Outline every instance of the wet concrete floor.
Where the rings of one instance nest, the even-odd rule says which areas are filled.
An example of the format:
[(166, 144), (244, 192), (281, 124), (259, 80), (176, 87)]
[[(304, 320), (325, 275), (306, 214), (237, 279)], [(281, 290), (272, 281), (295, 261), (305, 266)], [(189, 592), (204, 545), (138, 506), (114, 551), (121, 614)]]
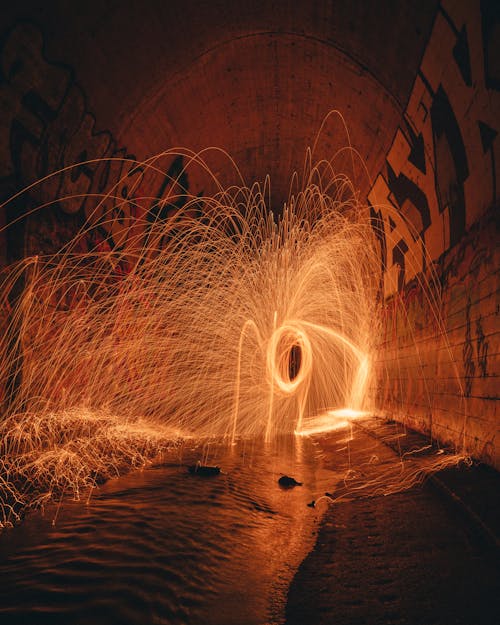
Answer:
[[(432, 479), (403, 492), (386, 495), (380, 494), (372, 487), (373, 494), (362, 488), (358, 497), (355, 490), (351, 500), (330, 504), (323, 519), (315, 548), (302, 563), (289, 589), (286, 616), (286, 625), (498, 625), (500, 621), (500, 572), (498, 542), (498, 521), (500, 509), (500, 475), (482, 467), (447, 469)], [(375, 437), (369, 429), (357, 430), (351, 444), (351, 463), (356, 467), (356, 455), (365, 457), (368, 447), (372, 457), (383, 463), (395, 451)], [(419, 444), (417, 435), (409, 433), (407, 437), (394, 437), (400, 452)], [(376, 478), (365, 474), (356, 478), (360, 487)], [(333, 496), (346, 489), (344, 483), (338, 483)], [(334, 447), (325, 449), (325, 454), (335, 458)]]

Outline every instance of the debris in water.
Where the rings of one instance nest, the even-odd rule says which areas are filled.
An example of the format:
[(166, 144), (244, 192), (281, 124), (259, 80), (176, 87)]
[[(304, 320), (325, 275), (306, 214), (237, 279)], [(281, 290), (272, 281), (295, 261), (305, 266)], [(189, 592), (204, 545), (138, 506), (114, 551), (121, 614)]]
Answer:
[(189, 473), (201, 476), (210, 476), (219, 475), (221, 471), (219, 466), (213, 466), (203, 465), (198, 462), (197, 464), (188, 466)]
[(291, 488), (297, 486), (301, 486), (302, 484), (303, 483), (297, 481), (292, 477), (285, 475), (283, 475), (283, 476), (279, 478), (278, 482), (281, 487), (287, 488)]

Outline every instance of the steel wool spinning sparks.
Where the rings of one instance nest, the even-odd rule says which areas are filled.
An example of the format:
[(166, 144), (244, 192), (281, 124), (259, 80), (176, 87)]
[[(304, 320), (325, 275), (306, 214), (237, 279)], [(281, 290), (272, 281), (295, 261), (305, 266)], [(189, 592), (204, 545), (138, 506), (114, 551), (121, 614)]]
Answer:
[[(62, 494), (77, 495), (101, 480), (147, 461), (185, 437), (213, 437), (233, 443), (236, 438), (259, 437), (268, 442), (282, 433), (306, 434), (335, 427), (367, 408), (367, 394), (371, 381), (370, 361), (378, 342), (380, 267), (367, 214), (344, 176), (336, 178), (326, 166), (312, 170), (302, 191), (292, 196), (278, 219), (266, 205), (266, 187), (231, 187), (207, 197), (190, 196), (184, 188), (184, 207), (168, 219), (139, 211), (128, 232), (127, 245), (111, 247), (103, 241), (87, 250), (81, 242), (110, 222), (123, 199), (114, 189), (102, 196), (81, 231), (55, 254), (30, 257), (4, 271), (1, 292), (11, 311), (0, 345), (0, 379), (5, 380), (3, 404), (4, 417), (1, 423), (0, 524), (7, 524), (18, 518), (20, 511)], [(136, 165), (142, 172), (158, 168), (155, 159)], [(186, 152), (190, 160), (208, 169), (200, 157)], [(146, 198), (128, 197), (126, 201), (138, 204)]]
[[(25, 283), (2, 348), (2, 375), (17, 384), (7, 398), (8, 413), (56, 413), (70, 409), (106, 410), (124, 417), (141, 417), (176, 428), (187, 435), (226, 437), (264, 435), (268, 441), (275, 433), (300, 430), (302, 419), (334, 407), (362, 407), (369, 371), (369, 357), (375, 337), (376, 260), (367, 223), (360, 222), (361, 211), (330, 198), (313, 185), (291, 200), (277, 224), (258, 188), (234, 190), (206, 200), (208, 208), (202, 220), (190, 217), (189, 202), (180, 220), (155, 222), (147, 234), (124, 251), (78, 253), (74, 242), (54, 257), (32, 257), (9, 272), (3, 291), (9, 291), (22, 274)], [(128, 272), (119, 272), (126, 263)]]

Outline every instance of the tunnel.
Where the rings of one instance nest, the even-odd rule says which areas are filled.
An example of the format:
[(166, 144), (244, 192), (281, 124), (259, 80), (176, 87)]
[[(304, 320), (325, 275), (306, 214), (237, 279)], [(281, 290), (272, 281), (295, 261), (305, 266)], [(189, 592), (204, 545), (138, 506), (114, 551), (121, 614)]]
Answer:
[[(279, 224), (312, 175), (341, 205), (354, 201), (370, 234), (377, 274), (376, 303), (357, 324), (373, 340), (369, 377), (357, 406), (424, 442), (419, 446), (450, 450), (485, 470), (494, 486), (500, 463), (498, 400), (499, 351), (498, 246), (500, 89), (500, 6), (493, 0), (390, 0), (238, 1), (219, 0), (117, 1), (76, 3), (27, 1), (3, 7), (0, 34), (0, 150), (0, 269), (5, 277), (0, 326), (3, 334), (0, 391), (4, 419), (25, 411), (28, 400), (17, 392), (37, 376), (38, 363), (45, 358), (33, 336), (40, 324), (26, 331), (22, 309), (33, 295), (30, 279), (37, 279), (39, 259), (65, 254), (117, 254), (126, 261), (159, 223), (166, 225), (185, 218), (201, 224), (210, 210), (210, 197), (234, 187), (252, 189), (251, 201), (264, 202), (272, 224)], [(315, 371), (308, 350), (329, 350), (332, 337), (293, 320), (282, 333), (272, 308), (266, 320), (282, 353), (273, 410), (279, 393), (304, 389), (306, 376)], [(246, 350), (259, 342), (262, 329), (252, 322), (236, 333), (234, 365), (242, 375), (226, 394), (238, 404), (227, 430), (233, 441), (244, 417)], [(363, 377), (365, 361), (355, 333), (327, 352), (342, 356), (350, 386), (345, 403), (354, 402), (352, 388)], [(60, 297), (66, 309), (77, 308), (87, 265), (78, 260), (75, 287), (54, 286), (50, 295)], [(193, 366), (177, 365), (185, 379), (195, 378), (198, 370), (216, 377), (216, 367), (209, 366), (212, 337)], [(308, 411), (321, 386), (311, 383), (293, 406), (299, 415), (290, 427), (306, 424)], [(196, 280), (176, 289), (188, 302), (201, 292), (208, 308), (214, 301)], [(101, 279), (109, 293), (119, 291), (121, 265)], [(3, 520), (6, 528), (17, 508), (11, 490), (3, 499)], [(61, 372), (50, 388), (66, 399), (71, 376)], [(114, 322), (92, 330), (103, 347)], [(103, 381), (113, 365), (111, 355), (95, 373)], [(201, 304), (190, 316), (195, 339)], [(232, 606), (219, 623), (230, 623), (238, 609)], [(262, 376), (274, 379), (269, 355)], [(313, 294), (328, 297), (327, 279)], [(37, 494), (38, 507), (52, 486), (45, 486)], [(127, 393), (141, 393), (139, 382), (131, 381)], [(359, 242), (350, 255), (363, 257), (364, 247)], [(361, 307), (366, 293), (360, 289), (354, 309)], [(58, 332), (57, 322), (48, 306), (45, 314)], [(126, 330), (109, 349), (131, 338)], [(141, 370), (150, 380), (156, 373), (150, 365)], [(152, 411), (161, 405), (160, 388), (154, 398)], [(221, 303), (212, 315), (237, 304)], [(289, 414), (293, 401), (285, 399), (283, 413)], [(333, 392), (327, 400), (345, 407)], [(270, 416), (262, 427), (269, 439)], [(141, 343), (141, 353), (158, 348)], [(53, 343), (60, 352), (66, 339)], [(108, 383), (106, 394), (121, 382)]]

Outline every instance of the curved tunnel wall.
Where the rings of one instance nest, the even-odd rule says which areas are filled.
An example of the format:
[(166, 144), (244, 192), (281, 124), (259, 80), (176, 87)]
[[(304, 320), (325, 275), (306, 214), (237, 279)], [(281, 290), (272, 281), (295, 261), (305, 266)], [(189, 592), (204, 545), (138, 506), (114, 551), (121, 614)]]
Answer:
[[(349, 131), (349, 139), (367, 168), (339, 156), (335, 164), (348, 172), (367, 201), (378, 238), (384, 281), (384, 336), (376, 364), (377, 382), (371, 393), (380, 410), (446, 442), (463, 445), (477, 457), (499, 468), (498, 417), (498, 215), (500, 96), (499, 8), (495, 1), (395, 2), (195, 2), (108, 3), (71, 7), (56, 1), (10, 9), (4, 14), (1, 51), (0, 190), (2, 201), (56, 169), (84, 160), (105, 157), (146, 157), (178, 144), (196, 150), (216, 145), (232, 155), (247, 183), (270, 176), (272, 204), (279, 208), (288, 197), (291, 173), (302, 169), (306, 148), (312, 144), (324, 118), (333, 108), (341, 112)], [(29, 254), (55, 251), (93, 211), (84, 194), (98, 192), (112, 181), (123, 180), (123, 197), (137, 174), (132, 162), (88, 164), (64, 173), (7, 206), (0, 218), (5, 223), (20, 219), (3, 234), (2, 264)], [(331, 116), (316, 147), (315, 159), (329, 158), (348, 143), (341, 119)], [(103, 227), (112, 245), (124, 246), (137, 210), (125, 201), (115, 221)], [(235, 171), (226, 157), (212, 153), (209, 163), (223, 185), (234, 183)], [(172, 190), (160, 177), (149, 184), (155, 191), (142, 207), (145, 212)], [(195, 170), (181, 178), (192, 194), (207, 192), (207, 181)], [(54, 203), (28, 218), (31, 207), (60, 199), (64, 194), (81, 193), (81, 197)], [(174, 176), (182, 171), (182, 158), (171, 158), (160, 166)], [(437, 321), (428, 302), (438, 293), (443, 324)], [(167, 216), (182, 206), (182, 189), (176, 202), (168, 206)]]

